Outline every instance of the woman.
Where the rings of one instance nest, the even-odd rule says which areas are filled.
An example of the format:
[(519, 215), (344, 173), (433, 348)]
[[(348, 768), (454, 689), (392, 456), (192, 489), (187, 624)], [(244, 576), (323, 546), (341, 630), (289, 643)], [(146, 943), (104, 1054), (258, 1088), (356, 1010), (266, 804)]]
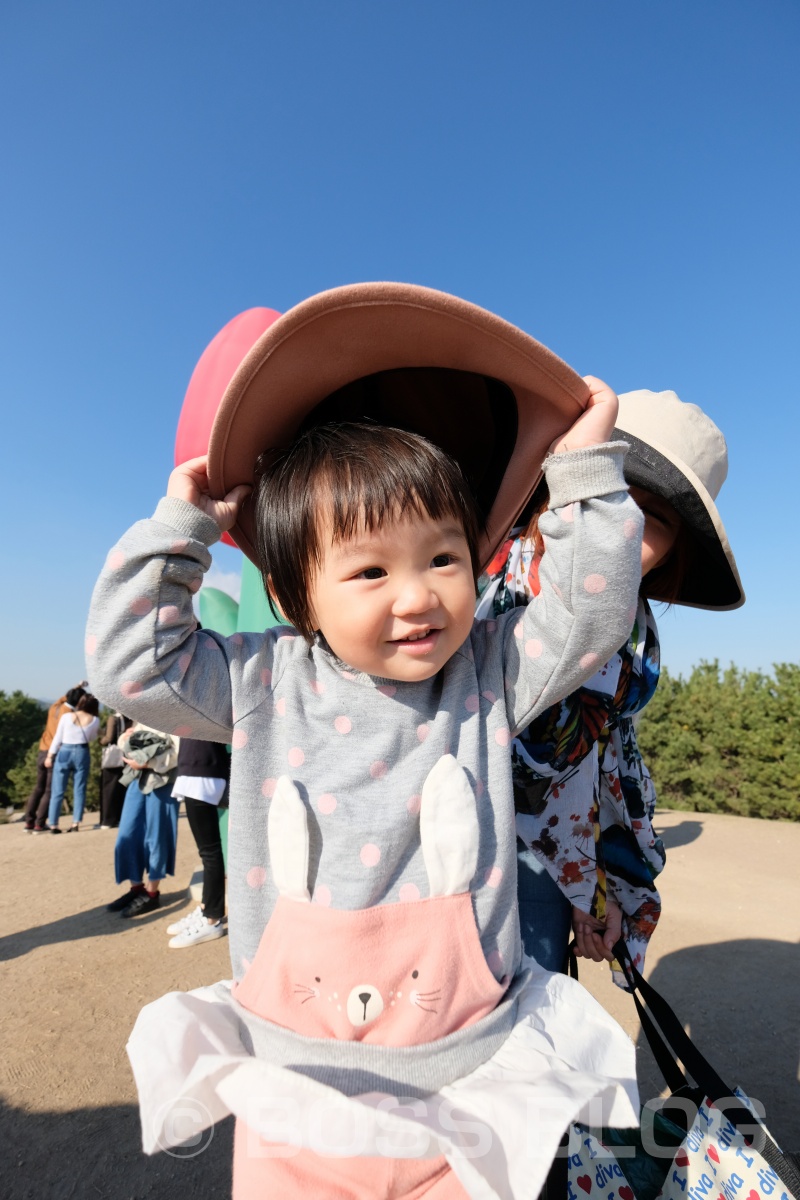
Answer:
[(100, 829), (118, 828), (125, 796), (125, 788), (120, 781), (124, 766), (122, 750), (118, 744), (121, 735), (131, 726), (131, 722), (118, 711), (107, 718), (105, 731), (99, 738), (103, 751), (101, 768)]
[[(127, 787), (115, 848), (116, 883), (130, 882), (129, 891), (107, 906), (107, 911), (120, 913), (123, 919), (145, 914), (160, 907), (160, 883), (165, 876), (174, 874), (177, 837), (178, 802), (171, 795), (176, 775), (178, 739), (137, 723), (119, 737), (125, 767), (120, 782)], [(148, 886), (143, 882), (145, 871), (148, 876)]]
[(52, 787), (49, 810), (50, 833), (60, 834), (59, 822), (61, 806), (70, 777), (74, 776), (73, 822), (68, 832), (78, 832), (84, 811), (90, 760), (89, 744), (97, 738), (100, 726), (98, 717), (99, 703), (93, 695), (86, 693), (78, 701), (74, 712), (64, 713), (60, 719), (45, 764), (47, 768), (54, 766)]

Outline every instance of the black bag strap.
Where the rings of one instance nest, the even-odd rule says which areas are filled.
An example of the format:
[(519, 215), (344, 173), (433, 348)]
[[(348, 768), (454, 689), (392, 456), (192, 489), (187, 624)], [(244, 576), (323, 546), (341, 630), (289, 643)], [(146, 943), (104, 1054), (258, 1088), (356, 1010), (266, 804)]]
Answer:
[(739, 1132), (758, 1123), (760, 1137), (744, 1135), (746, 1143), (757, 1150), (793, 1195), (800, 1199), (800, 1173), (782, 1153), (762, 1123), (734, 1096), (733, 1092), (694, 1044), (670, 1005), (642, 976), (633, 963), (625, 941), (621, 938), (613, 948), (614, 955), (622, 970), (637, 1007), (647, 1041), (671, 1091), (677, 1091), (688, 1083), (675, 1060), (679, 1059), (695, 1082)]

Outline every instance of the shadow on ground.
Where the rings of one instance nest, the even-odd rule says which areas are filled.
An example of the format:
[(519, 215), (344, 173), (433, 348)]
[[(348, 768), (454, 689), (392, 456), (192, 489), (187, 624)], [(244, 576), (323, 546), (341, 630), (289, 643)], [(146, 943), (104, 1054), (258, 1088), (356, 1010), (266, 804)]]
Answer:
[[(189, 1146), (171, 1153), (187, 1155), (182, 1158), (162, 1153), (147, 1158), (141, 1150), (138, 1110), (133, 1106), (81, 1108), (65, 1113), (29, 1113), (0, 1102), (0, 1143), (3, 1147), (3, 1171), (2, 1194), (4, 1200), (130, 1200), (223, 1200), (231, 1195), (232, 1119), (216, 1126), (209, 1144), (206, 1133), (200, 1146)], [(48, 1145), (48, 1154), (31, 1153), (31, 1147)]]
[[(0, 962), (14, 959), (42, 946), (124, 932), (133, 923), (129, 920), (121, 918), (120, 913), (108, 913), (104, 905), (47, 923), (33, 926), (28, 929), (0, 938)], [(139, 927), (162, 919), (186, 904), (186, 888), (176, 891), (162, 893), (160, 907), (155, 912), (135, 918), (135, 925)], [(111, 895), (110, 900), (117, 898)]]
[[(665, 997), (687, 1029), (698, 1048), (730, 1087), (739, 1086), (751, 1097), (764, 1103), (769, 1130), (785, 1151), (800, 1151), (800, 1083), (797, 1078), (800, 1053), (800, 945), (767, 940), (751, 939), (683, 949), (663, 957), (647, 979)], [(659, 1094), (664, 1084), (642, 1033), (636, 1042), (642, 1100)]]
[[(696, 820), (684, 820), (678, 825), (657, 831), (666, 850), (673, 849), (690, 844), (699, 838), (704, 830), (701, 822)], [(658, 827), (658, 816), (654, 822)]]

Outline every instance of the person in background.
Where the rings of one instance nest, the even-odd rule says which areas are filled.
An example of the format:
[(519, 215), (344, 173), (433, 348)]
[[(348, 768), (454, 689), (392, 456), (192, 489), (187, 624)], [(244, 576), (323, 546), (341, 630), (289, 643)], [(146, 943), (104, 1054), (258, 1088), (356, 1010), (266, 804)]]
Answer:
[(225, 746), (219, 743), (186, 738), (181, 738), (178, 756), (178, 774), (172, 794), (176, 800), (184, 800), (187, 818), (203, 865), (202, 903), (191, 914), (167, 927), (170, 948), (183, 948), (224, 936), (223, 918), (225, 911), (225, 869), (219, 823), (218, 808), (226, 790), (230, 772), (230, 757)]
[(78, 700), (74, 712), (64, 713), (60, 719), (45, 763), (46, 767), (54, 766), (49, 812), (50, 833), (60, 834), (59, 822), (61, 807), (69, 780), (74, 775), (73, 823), (67, 832), (79, 832), (85, 804), (90, 762), (89, 744), (97, 738), (100, 726), (98, 716), (99, 702), (93, 695), (86, 693)]
[[(115, 872), (118, 885), (129, 880), (130, 890), (107, 906), (107, 912), (118, 912), (123, 919), (145, 914), (160, 907), (160, 883), (165, 876), (174, 874), (177, 834), (178, 802), (171, 797), (175, 779), (179, 739), (137, 722), (118, 739), (124, 754), (124, 770), (119, 783), (127, 787), (115, 847)], [(148, 876), (148, 886), (143, 883), (145, 872)]]
[(52, 767), (47, 767), (45, 763), (61, 716), (71, 711), (85, 693), (86, 681), (82, 681), (50, 706), (45, 727), (39, 743), (37, 762), (37, 775), (35, 785), (27, 801), (24, 816), (24, 829), (26, 833), (44, 833), (47, 828), (46, 819), (50, 800), (52, 781)]
[(120, 781), (124, 768), (123, 753), (118, 743), (120, 736), (133, 724), (122, 713), (116, 712), (108, 717), (104, 733), (99, 738), (103, 751), (101, 764), (100, 811), (100, 829), (118, 828), (125, 796), (125, 788)]

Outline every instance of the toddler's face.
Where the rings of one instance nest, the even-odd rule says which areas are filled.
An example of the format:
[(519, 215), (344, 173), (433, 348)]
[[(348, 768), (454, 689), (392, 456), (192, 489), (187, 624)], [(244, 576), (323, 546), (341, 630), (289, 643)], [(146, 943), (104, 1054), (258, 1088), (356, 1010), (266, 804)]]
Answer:
[(672, 506), (664, 498), (637, 486), (631, 486), (629, 490), (632, 497), (643, 513), (645, 518), (642, 547), (642, 576), (662, 564), (666, 559), (674, 546), (681, 524), (680, 518)]
[(473, 623), (475, 589), (468, 544), (460, 524), (451, 516), (439, 521), (412, 513), (372, 531), (362, 530), (346, 541), (333, 542), (329, 523), (322, 528), (323, 559), (312, 583), (310, 599), (315, 624), (336, 656), (360, 672), (413, 683), (433, 677), (465, 641)]

